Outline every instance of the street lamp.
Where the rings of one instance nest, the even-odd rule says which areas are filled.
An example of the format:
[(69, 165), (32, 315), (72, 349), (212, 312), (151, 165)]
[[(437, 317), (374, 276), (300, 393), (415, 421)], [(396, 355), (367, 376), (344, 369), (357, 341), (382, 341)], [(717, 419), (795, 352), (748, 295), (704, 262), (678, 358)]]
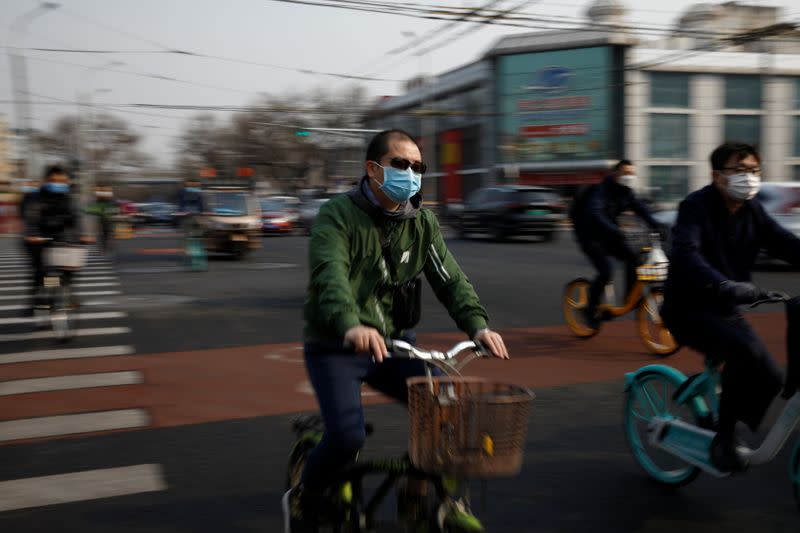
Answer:
[(30, 138), (32, 119), (29, 102), (27, 100), (30, 96), (24, 50), (24, 41), (28, 27), (36, 18), (48, 12), (59, 8), (60, 4), (52, 2), (42, 2), (31, 10), (15, 18), (9, 26), (9, 42), (6, 46), (13, 89), (15, 113), (16, 117), (17, 160), (21, 159), (19, 152), (23, 152), (26, 160), (24, 178), (27, 179), (31, 161)]
[[(126, 65), (122, 62), (117, 60), (111, 60), (85, 69), (84, 85), (87, 89), (85, 93), (85, 104), (83, 104), (87, 117), (87, 121), (89, 125), (89, 129), (86, 133), (92, 135), (86, 135), (86, 140), (90, 143), (97, 138), (94, 113), (93, 95), (96, 93), (104, 93), (111, 92), (111, 89), (92, 89), (92, 83), (96, 74), (107, 69)], [(87, 145), (87, 152), (86, 157), (88, 164), (87, 180), (82, 180), (80, 197), (82, 206), (88, 205), (90, 198), (91, 192), (94, 188), (95, 176), (94, 159), (91, 147)], [(76, 116), (76, 159), (81, 160), (80, 147), (80, 143), (77, 138), (81, 136), (81, 114), (79, 110)], [(76, 95), (76, 100), (81, 108), (80, 99), (80, 97)]]

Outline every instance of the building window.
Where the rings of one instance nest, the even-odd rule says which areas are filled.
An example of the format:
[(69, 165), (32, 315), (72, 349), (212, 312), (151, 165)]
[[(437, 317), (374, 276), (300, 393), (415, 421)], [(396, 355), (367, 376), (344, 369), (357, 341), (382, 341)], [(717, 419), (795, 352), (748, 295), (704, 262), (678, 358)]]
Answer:
[(759, 76), (737, 75), (728, 75), (724, 77), (725, 87), (725, 108), (732, 109), (759, 109), (762, 107), (761, 86), (761, 80)]
[(650, 114), (650, 156), (656, 158), (688, 159), (689, 133), (689, 116), (685, 114)]
[(747, 143), (758, 147), (760, 143), (761, 123), (761, 117), (757, 115), (728, 115), (724, 117), (724, 139), (727, 141), (738, 141)]
[(793, 180), (796, 181), (800, 181), (800, 165), (794, 165), (793, 168)]
[(661, 202), (676, 202), (682, 200), (688, 193), (689, 167), (685, 166), (650, 166), (649, 171), (653, 200)]
[(800, 115), (793, 116), (794, 128), (793, 156), (800, 157)]
[(794, 96), (793, 100), (794, 104), (793, 109), (800, 109), (800, 78), (794, 78)]
[(689, 75), (681, 73), (654, 72), (650, 74), (650, 107), (672, 107), (685, 108), (689, 107)]

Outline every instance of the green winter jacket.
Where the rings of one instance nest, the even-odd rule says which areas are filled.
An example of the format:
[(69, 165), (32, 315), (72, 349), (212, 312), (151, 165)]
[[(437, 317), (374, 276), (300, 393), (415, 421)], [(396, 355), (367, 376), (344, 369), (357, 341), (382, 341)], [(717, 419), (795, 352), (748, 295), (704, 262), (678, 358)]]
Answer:
[(386, 337), (395, 337), (401, 333), (392, 325), (392, 281), (382, 253), (380, 233), (375, 224), (381, 224), (390, 243), (390, 251), (400, 283), (412, 279), (423, 273), (437, 296), (461, 330), (471, 337), (487, 326), (487, 314), (472, 286), (445, 245), (435, 214), (419, 206), (422, 198), (418, 195), (406, 203), (405, 210), (400, 217), (389, 217), (369, 200), (363, 191), (367, 184), (363, 181), (351, 191), (333, 198), (321, 206), (312, 228), (309, 249), (310, 280), (304, 310), (306, 341), (341, 341), (347, 330), (360, 324), (376, 328)]

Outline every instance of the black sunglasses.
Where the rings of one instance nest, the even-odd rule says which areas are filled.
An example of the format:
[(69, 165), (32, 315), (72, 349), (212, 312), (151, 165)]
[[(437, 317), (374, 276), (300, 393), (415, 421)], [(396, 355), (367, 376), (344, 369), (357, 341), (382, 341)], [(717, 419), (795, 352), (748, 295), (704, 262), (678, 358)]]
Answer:
[[(423, 174), (427, 171), (427, 165), (421, 162), (412, 162), (406, 159), (398, 157), (392, 157), (389, 162), (391, 167), (401, 170), (406, 170), (410, 167), (414, 173)], [(380, 164), (379, 160), (374, 162)]]

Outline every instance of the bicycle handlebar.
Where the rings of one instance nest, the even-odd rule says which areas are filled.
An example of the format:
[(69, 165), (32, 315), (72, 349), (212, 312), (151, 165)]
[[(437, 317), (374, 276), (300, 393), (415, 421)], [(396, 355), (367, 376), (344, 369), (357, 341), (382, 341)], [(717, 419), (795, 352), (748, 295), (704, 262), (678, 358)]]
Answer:
[(485, 357), (489, 355), (485, 348), (473, 341), (463, 341), (458, 343), (446, 352), (434, 350), (427, 351), (418, 348), (405, 341), (390, 339), (385, 339), (386, 346), (389, 353), (389, 357), (417, 359), (431, 361), (448, 361), (455, 358), (458, 354), (466, 350), (472, 350), (479, 357)]
[(774, 291), (768, 291), (767, 293), (768, 297), (757, 301), (752, 303), (749, 307), (754, 308), (764, 304), (779, 303), (783, 303), (787, 302), (792, 298), (787, 294), (782, 292)]

